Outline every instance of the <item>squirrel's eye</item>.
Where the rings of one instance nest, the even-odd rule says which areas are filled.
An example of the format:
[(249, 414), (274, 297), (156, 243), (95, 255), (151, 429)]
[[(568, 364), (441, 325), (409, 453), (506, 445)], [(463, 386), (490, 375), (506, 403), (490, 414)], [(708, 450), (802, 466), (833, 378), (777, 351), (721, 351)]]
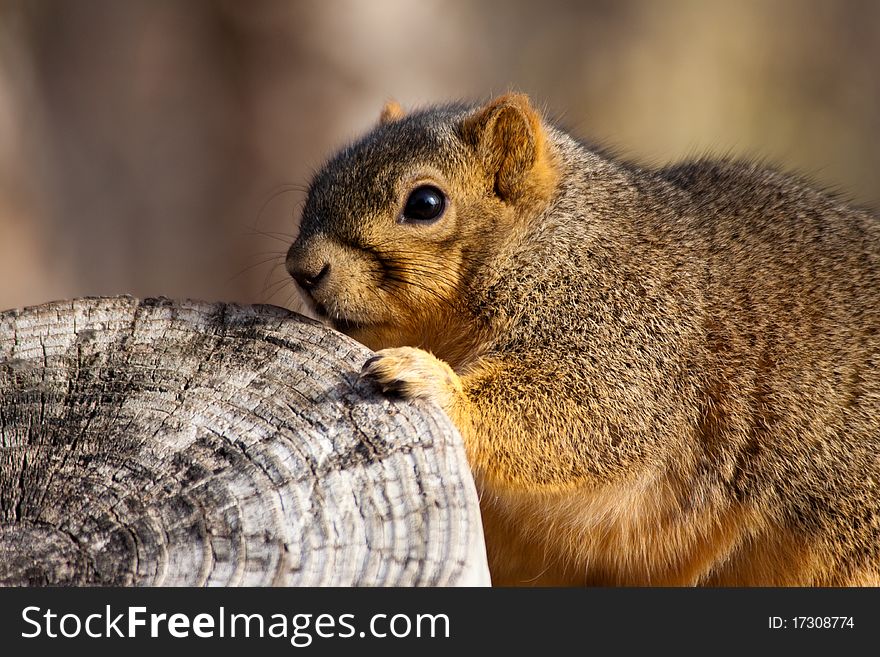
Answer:
[(402, 216), (405, 221), (413, 221), (424, 222), (436, 220), (443, 212), (445, 208), (445, 198), (443, 192), (434, 186), (425, 185), (416, 188), (410, 194), (405, 205)]

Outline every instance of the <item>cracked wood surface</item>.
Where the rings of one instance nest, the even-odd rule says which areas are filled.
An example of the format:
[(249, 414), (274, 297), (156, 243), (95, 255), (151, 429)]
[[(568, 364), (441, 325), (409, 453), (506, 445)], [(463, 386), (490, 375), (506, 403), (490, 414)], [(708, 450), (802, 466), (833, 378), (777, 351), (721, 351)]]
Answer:
[(424, 585), (489, 584), (476, 494), (458, 433), (438, 407), (425, 403), (406, 403), (385, 397), (357, 375), (370, 352), (356, 342), (313, 321), (276, 307), (121, 297), (65, 301), (0, 314), (0, 585)]

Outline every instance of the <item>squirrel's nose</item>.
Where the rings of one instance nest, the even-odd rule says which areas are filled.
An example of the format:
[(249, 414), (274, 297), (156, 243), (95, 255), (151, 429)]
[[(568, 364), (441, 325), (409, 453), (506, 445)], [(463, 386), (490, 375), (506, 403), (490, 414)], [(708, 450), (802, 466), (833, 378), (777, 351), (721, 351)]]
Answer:
[(318, 269), (317, 267), (311, 268), (299, 266), (299, 264), (288, 259), (286, 264), (289, 273), (305, 291), (310, 292), (315, 289), (326, 276), (330, 269), (330, 262), (325, 263)]

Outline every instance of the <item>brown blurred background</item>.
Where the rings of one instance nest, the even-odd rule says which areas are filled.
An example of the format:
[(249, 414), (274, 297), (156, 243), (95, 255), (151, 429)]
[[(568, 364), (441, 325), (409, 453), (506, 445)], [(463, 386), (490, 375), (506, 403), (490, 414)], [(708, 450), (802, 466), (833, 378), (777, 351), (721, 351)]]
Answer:
[(297, 308), (296, 296), (279, 266), (291, 235), (310, 173), (336, 148), (371, 125), (387, 97), (412, 106), (454, 98), (484, 97), (513, 88), (524, 90), (577, 134), (611, 144), (636, 160), (659, 163), (706, 152), (760, 156), (808, 174), (863, 204), (878, 205), (880, 193), (880, 3), (807, 0), (724, 2), (637, 0), (613, 2), (398, 0), (211, 1), (183, 0), (0, 0), (0, 309), (74, 296), (124, 293), (272, 303)]

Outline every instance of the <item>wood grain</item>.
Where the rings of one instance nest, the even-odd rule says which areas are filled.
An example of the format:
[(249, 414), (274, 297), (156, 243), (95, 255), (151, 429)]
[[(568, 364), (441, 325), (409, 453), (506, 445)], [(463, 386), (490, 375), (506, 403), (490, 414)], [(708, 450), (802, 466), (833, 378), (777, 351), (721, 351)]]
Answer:
[(311, 320), (274, 307), (117, 297), (72, 300), (0, 314), (0, 583), (7, 585), (279, 586), (300, 585), (481, 585), (489, 583), (477, 499), (458, 433), (440, 409), (426, 403), (409, 403), (387, 398), (357, 374), (370, 352), (354, 341)]

